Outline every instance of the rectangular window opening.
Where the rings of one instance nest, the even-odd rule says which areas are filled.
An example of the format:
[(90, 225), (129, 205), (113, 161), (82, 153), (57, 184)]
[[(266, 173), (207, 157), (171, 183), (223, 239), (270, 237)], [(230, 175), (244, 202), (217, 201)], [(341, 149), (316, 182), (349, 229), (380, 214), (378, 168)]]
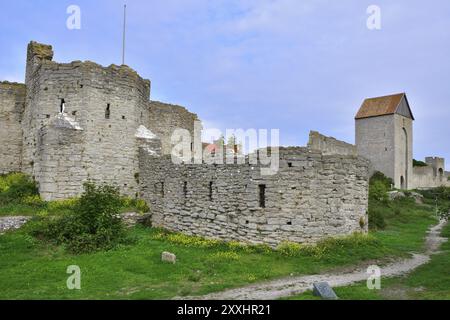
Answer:
[(63, 113), (65, 112), (65, 99), (61, 99), (60, 107), (60, 111), (58, 112)]
[(110, 119), (111, 112), (110, 108), (111, 110), (110, 106), (111, 107), (109, 103), (108, 102), (105, 112), (105, 119)]
[(187, 182), (184, 182), (183, 187), (183, 192), (185, 199), (187, 196)]
[(213, 182), (210, 182), (209, 185), (209, 200), (212, 201), (213, 199)]
[(260, 208), (265, 208), (266, 206), (266, 185), (259, 185), (259, 204)]

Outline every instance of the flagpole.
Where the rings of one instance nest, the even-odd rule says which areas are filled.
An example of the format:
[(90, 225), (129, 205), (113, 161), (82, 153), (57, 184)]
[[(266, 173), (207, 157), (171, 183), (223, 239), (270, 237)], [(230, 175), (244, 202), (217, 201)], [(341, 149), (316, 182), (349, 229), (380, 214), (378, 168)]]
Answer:
[(123, 33), (123, 40), (122, 61), (122, 65), (125, 65), (125, 55), (126, 37), (126, 3), (124, 6), (124, 16)]

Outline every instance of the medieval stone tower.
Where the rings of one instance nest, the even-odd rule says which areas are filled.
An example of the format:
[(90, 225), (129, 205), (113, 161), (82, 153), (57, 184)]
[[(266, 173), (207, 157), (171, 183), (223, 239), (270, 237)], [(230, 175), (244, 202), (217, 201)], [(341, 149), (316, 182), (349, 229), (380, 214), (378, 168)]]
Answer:
[(53, 48), (48, 45), (31, 42), (28, 46), (26, 67), (25, 84), (0, 83), (0, 174), (21, 171), (33, 177), (38, 183), (41, 196), (46, 200), (63, 199), (80, 195), (83, 183), (88, 180), (117, 185), (122, 193), (131, 196), (139, 196), (139, 148), (155, 147), (156, 139), (163, 155), (171, 152), (170, 141), (174, 128), (181, 128), (193, 132), (195, 122), (199, 118), (182, 107), (150, 100), (150, 81), (142, 78), (133, 70), (126, 65), (104, 67), (92, 62), (75, 61), (70, 63), (58, 63), (53, 60)]
[(366, 99), (363, 103), (356, 116), (356, 144), (358, 154), (370, 160), (372, 165), (372, 170), (381, 172), (393, 179), (396, 188), (405, 189), (411, 189), (413, 178), (413, 124), (414, 118), (406, 96), (403, 92), (402, 94)]

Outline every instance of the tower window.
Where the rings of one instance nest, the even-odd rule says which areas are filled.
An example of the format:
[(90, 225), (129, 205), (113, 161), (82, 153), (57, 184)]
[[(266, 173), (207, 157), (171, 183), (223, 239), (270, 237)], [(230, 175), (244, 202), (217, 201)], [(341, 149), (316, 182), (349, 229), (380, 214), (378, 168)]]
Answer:
[(212, 201), (213, 199), (213, 182), (210, 182), (209, 185), (209, 200)]
[(60, 111), (58, 112), (63, 113), (65, 112), (65, 99), (61, 99), (60, 107)]
[(260, 208), (265, 208), (266, 206), (266, 185), (259, 185), (259, 204)]
[(183, 187), (183, 193), (185, 198), (187, 198), (187, 182), (184, 182)]
[(107, 106), (105, 112), (105, 119), (110, 119), (111, 112), (110, 108), (110, 104), (107, 104)]
[(161, 182), (160, 185), (160, 194), (163, 199), (165, 195), (165, 186), (164, 182)]
[(288, 167), (292, 168), (293, 167), (293, 163), (292, 162), (288, 162)]

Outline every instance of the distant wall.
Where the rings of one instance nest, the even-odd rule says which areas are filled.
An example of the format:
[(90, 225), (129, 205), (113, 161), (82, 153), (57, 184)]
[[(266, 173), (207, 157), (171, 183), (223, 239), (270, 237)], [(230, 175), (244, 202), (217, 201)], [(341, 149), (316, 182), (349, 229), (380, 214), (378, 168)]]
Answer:
[(26, 89), (25, 85), (21, 84), (5, 82), (0, 82), (0, 174), (12, 172), (17, 172), (21, 171), (22, 155), (22, 117), (25, 105)]
[[(260, 176), (260, 165), (174, 165), (169, 156), (155, 156), (141, 149), (140, 158), (141, 196), (148, 201), (152, 209), (154, 226), (163, 227), (174, 231), (216, 239), (233, 240), (248, 243), (259, 244), (263, 243), (275, 246), (284, 241), (303, 243), (312, 243), (327, 237), (367, 231), (368, 185), (368, 161), (360, 157), (331, 155), (323, 156), (319, 151), (312, 151), (305, 148), (280, 148), (281, 160), (279, 173), (273, 176)], [(261, 206), (262, 191), (264, 193), (265, 205)], [(361, 228), (360, 222), (366, 223)]]
[(198, 119), (197, 115), (188, 111), (187, 109), (181, 106), (173, 105), (155, 101), (151, 101), (148, 105), (149, 111), (149, 129), (157, 135), (161, 139), (162, 145), (162, 150), (163, 154), (170, 154), (172, 150), (171, 137), (176, 129), (187, 129), (193, 136), (194, 130), (194, 122), (199, 120)]
[(448, 180), (449, 174), (448, 172), (445, 172), (445, 159), (436, 157), (427, 157), (426, 162), (429, 166), (419, 167), (413, 167), (413, 188), (433, 188), (441, 186), (450, 186), (450, 181)]
[(334, 154), (343, 155), (349, 155), (356, 156), (357, 154), (356, 146), (345, 142), (344, 141), (340, 141), (332, 137), (328, 137), (321, 134), (315, 131), (311, 131), (309, 137), (308, 148), (321, 151), (325, 155), (336, 155)]
[(356, 137), (355, 141), (357, 149), (358, 155), (362, 156), (371, 161), (372, 171), (379, 171), (383, 173), (387, 176), (393, 179), (395, 178), (395, 148), (394, 125), (394, 116), (381, 116), (371, 118), (357, 119), (355, 125), (355, 131)]

